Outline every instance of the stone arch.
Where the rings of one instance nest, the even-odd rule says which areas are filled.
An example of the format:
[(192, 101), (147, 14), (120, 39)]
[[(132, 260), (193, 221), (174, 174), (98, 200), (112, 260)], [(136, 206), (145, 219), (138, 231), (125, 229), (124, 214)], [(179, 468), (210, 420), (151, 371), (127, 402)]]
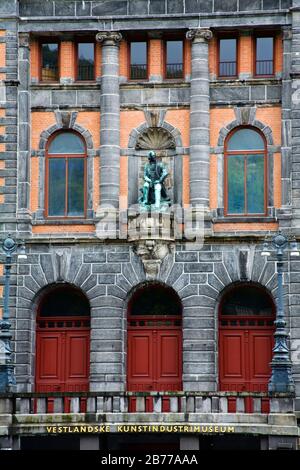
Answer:
[(224, 147), (226, 140), (234, 129), (243, 126), (249, 126), (259, 131), (265, 139), (267, 149), (268, 167), (268, 199), (267, 203), (268, 209), (268, 215), (272, 216), (274, 212), (274, 180), (273, 182), (274, 153), (278, 150), (274, 143), (273, 133), (270, 127), (256, 118), (257, 107), (235, 107), (234, 110), (236, 119), (232, 121), (220, 129), (218, 138), (217, 147), (212, 152), (216, 154), (218, 158), (218, 175), (217, 194), (218, 203), (217, 216), (224, 216), (224, 210)]
[[(130, 149), (145, 149), (145, 147), (140, 146), (139, 143), (140, 140), (148, 131), (153, 132), (158, 131), (156, 132), (163, 131), (162, 135), (169, 138), (169, 146), (166, 140), (166, 146), (161, 149), (163, 150), (168, 149), (176, 150), (177, 155), (182, 152), (182, 140), (180, 131), (172, 125), (165, 121), (164, 121), (158, 126), (149, 125), (146, 121), (139, 126), (131, 131), (129, 136), (128, 147)], [(160, 148), (158, 146), (155, 150)]]
[[(34, 383), (35, 365), (35, 339), (37, 306), (42, 293), (56, 285), (70, 285), (82, 291), (89, 301), (92, 321), (100, 317), (99, 310), (99, 304), (103, 307), (108, 305), (105, 285), (98, 285), (97, 280), (97, 275), (92, 273), (91, 263), (84, 261), (84, 250), (75, 248), (53, 249), (45, 248), (46, 253), (38, 254), (33, 254), (30, 273), (24, 275), (24, 285), (18, 287), (17, 304), (17, 320), (21, 320), (26, 327), (22, 327), (25, 331), (17, 330), (15, 347), (16, 355), (16, 362), (18, 366), (22, 366), (26, 372), (22, 378), (19, 373), (18, 391), (31, 391)], [(95, 367), (91, 361), (91, 379), (92, 381)]]
[[(166, 110), (158, 109), (144, 110), (146, 121), (130, 132), (128, 144), (128, 154), (129, 158), (128, 171), (128, 176), (129, 182), (135, 181), (139, 182), (139, 177), (141, 161), (145, 159), (150, 149), (155, 150), (158, 156), (165, 160), (169, 167), (171, 182), (171, 200), (175, 203), (180, 204), (182, 199), (182, 157), (184, 153), (180, 131), (165, 120)], [(129, 184), (128, 201), (130, 205), (138, 203), (138, 183), (135, 184)]]
[(66, 131), (75, 131), (82, 137), (86, 145), (87, 153), (87, 218), (93, 217), (93, 202), (92, 198), (93, 190), (93, 158), (96, 154), (94, 147), (92, 135), (89, 130), (76, 123), (78, 112), (74, 111), (69, 112), (67, 111), (55, 111), (56, 124), (49, 127), (43, 131), (40, 136), (38, 153), (39, 159), (39, 201), (38, 208), (35, 214), (36, 219), (44, 219), (45, 203), (45, 194), (44, 190), (45, 172), (45, 162), (47, 143), (49, 139), (54, 133)]

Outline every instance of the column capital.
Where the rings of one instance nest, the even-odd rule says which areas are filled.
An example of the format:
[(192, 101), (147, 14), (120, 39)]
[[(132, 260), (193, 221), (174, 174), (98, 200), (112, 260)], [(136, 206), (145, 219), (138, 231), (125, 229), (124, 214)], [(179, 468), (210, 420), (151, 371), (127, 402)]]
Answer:
[(208, 42), (211, 38), (212, 40), (213, 35), (211, 30), (207, 28), (195, 28), (197, 29), (192, 29), (188, 30), (186, 34), (186, 38), (193, 41), (194, 42)]
[(104, 44), (104, 45), (108, 45), (117, 46), (122, 39), (122, 34), (118, 31), (101, 31), (96, 34), (96, 41), (97, 41)]
[(30, 48), (30, 34), (28, 33), (19, 33), (19, 46), (22, 47)]

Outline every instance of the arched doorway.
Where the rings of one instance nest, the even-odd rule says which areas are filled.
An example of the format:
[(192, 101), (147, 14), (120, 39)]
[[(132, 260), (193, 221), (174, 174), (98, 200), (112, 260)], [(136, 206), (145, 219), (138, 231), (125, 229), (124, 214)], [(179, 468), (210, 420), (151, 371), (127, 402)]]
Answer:
[(272, 357), (275, 311), (275, 306), (270, 296), (264, 289), (255, 285), (243, 284), (232, 288), (223, 295), (219, 310), (219, 377), (220, 391), (235, 391), (264, 392), (268, 390), (268, 383), (271, 373), (270, 364)]
[(43, 296), (38, 306), (37, 319), (36, 346), (36, 392), (70, 392), (89, 391), (89, 360), (90, 338), (90, 308), (88, 300), (80, 290), (72, 286), (65, 284), (51, 287)]
[(177, 391), (182, 390), (182, 305), (177, 293), (171, 288), (159, 283), (150, 282), (137, 289), (132, 296), (128, 305), (128, 337), (127, 370), (127, 387), (129, 391)]

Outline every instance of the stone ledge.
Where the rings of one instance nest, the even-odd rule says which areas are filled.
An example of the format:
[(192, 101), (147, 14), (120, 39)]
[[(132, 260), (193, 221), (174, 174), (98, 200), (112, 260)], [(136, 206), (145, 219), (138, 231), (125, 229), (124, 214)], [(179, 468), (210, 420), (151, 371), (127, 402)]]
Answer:
[(230, 413), (226, 414), (214, 413), (209, 414), (183, 413), (100, 413), (94, 414), (75, 413), (66, 415), (57, 414), (21, 415), (12, 415), (12, 422), (6, 421), (0, 428), (0, 434), (7, 435), (7, 428), (10, 424), (10, 430), (12, 434), (47, 434), (47, 426), (76, 426), (84, 424), (92, 426), (98, 425), (108, 425), (110, 428), (110, 432), (117, 432), (118, 426), (131, 426), (129, 425), (142, 426), (148, 425), (155, 426), (179, 426), (198, 427), (202, 428), (213, 426), (212, 431), (200, 432), (199, 434), (213, 433), (218, 431), (214, 431), (214, 426), (224, 426), (233, 428), (232, 434), (242, 433), (266, 435), (283, 435), (298, 436), (298, 430), (295, 415), (274, 415), (274, 419), (272, 424), (268, 423), (270, 415), (248, 414), (242, 414)]

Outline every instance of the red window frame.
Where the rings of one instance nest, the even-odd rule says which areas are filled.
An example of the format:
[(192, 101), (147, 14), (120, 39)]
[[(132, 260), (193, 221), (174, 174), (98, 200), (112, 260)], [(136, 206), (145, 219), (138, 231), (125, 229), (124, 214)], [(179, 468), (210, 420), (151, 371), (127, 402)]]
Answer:
[[(56, 39), (58, 40), (47, 38), (42, 38), (40, 39), (39, 40), (39, 49), (38, 60), (39, 78), (39, 82), (46, 83), (57, 83), (59, 82), (61, 73), (60, 68), (60, 59), (61, 53), (60, 40)], [(55, 80), (44, 80), (42, 77), (42, 66), (43, 62), (42, 57), (42, 48), (43, 44), (56, 44), (58, 45), (57, 64), (57, 79)]]
[[(96, 44), (94, 40), (95, 39), (89, 38), (83, 38), (85, 39), (77, 38), (74, 45), (75, 51), (75, 78), (76, 82), (82, 82), (84, 83), (94, 81), (96, 80)], [(86, 43), (93, 43), (94, 45), (94, 74), (93, 79), (89, 80), (83, 80), (78, 78), (79, 72), (79, 66), (78, 53), (79, 49), (78, 46), (79, 44), (83, 44)]]
[[(217, 41), (217, 77), (221, 79), (235, 79), (238, 77), (239, 73), (239, 37), (237, 33), (233, 33), (231, 34), (222, 34), (218, 36)], [(234, 75), (221, 75), (220, 72), (220, 41), (226, 39), (232, 39), (236, 40), (236, 58), (235, 62), (236, 66), (236, 74)]]
[[(253, 74), (255, 78), (274, 77), (275, 75), (275, 71), (276, 49), (277, 48), (276, 43), (276, 33), (272, 32), (256, 32), (254, 36), (253, 37), (253, 48), (254, 52), (253, 57), (253, 68), (254, 74)], [(273, 56), (272, 60), (273, 64), (273, 73), (271, 74), (257, 74), (257, 70), (256, 66), (257, 62), (257, 39), (259, 38), (263, 38), (266, 37), (271, 37), (273, 40)]]
[[(87, 155), (86, 144), (82, 138), (79, 133), (72, 131), (72, 133), (78, 135), (83, 142), (85, 147), (85, 152), (81, 154), (50, 154), (48, 150), (52, 140), (60, 134), (67, 131), (60, 131), (53, 134), (49, 139), (47, 143), (46, 152), (46, 158), (45, 181), (45, 213), (47, 219), (82, 219), (86, 218), (87, 206)], [(66, 177), (65, 200), (65, 205), (64, 216), (54, 215), (49, 215), (49, 161), (54, 158), (61, 158), (66, 160)], [(71, 216), (67, 215), (68, 203), (68, 160), (72, 158), (83, 158), (84, 162), (84, 210), (83, 215), (79, 216)]]
[[(133, 82), (140, 81), (145, 81), (149, 79), (149, 53), (150, 49), (149, 46), (149, 42), (147, 39), (143, 38), (131, 38), (127, 43), (127, 47), (128, 67), (128, 71), (127, 69), (128, 75), (128, 80)], [(131, 78), (131, 43), (138, 43), (136, 42), (141, 42), (146, 43), (146, 77), (144, 78), (139, 79)]]
[[(267, 143), (264, 135), (257, 129), (250, 126), (238, 126), (231, 131), (228, 135), (225, 142), (224, 149), (224, 215), (232, 217), (255, 217), (257, 216), (262, 217), (267, 215), (267, 206), (268, 184), (268, 174)], [(265, 209), (263, 213), (247, 213), (247, 190), (246, 186), (247, 180), (247, 173), (246, 168), (247, 164), (247, 160), (245, 157), (248, 155), (253, 155), (255, 154), (264, 156), (264, 207)], [(232, 213), (228, 212), (228, 195), (229, 191), (228, 184), (228, 158), (235, 155), (240, 155), (244, 156), (245, 173), (244, 174), (244, 188), (245, 204), (246, 212), (242, 213)], [(227, 150), (228, 143), (230, 139), (234, 133), (242, 129), (250, 129), (258, 133), (262, 137), (264, 144), (264, 150), (259, 151), (247, 150)]]
[[(185, 74), (185, 59), (184, 61), (186, 50), (186, 45), (184, 39), (181, 37), (168, 37), (164, 39), (163, 46), (163, 70), (164, 78), (165, 80), (180, 81), (184, 80)], [(183, 50), (182, 59), (182, 77), (178, 78), (171, 78), (167, 77), (167, 42), (171, 42), (173, 41), (178, 41), (182, 42), (182, 52)]]

